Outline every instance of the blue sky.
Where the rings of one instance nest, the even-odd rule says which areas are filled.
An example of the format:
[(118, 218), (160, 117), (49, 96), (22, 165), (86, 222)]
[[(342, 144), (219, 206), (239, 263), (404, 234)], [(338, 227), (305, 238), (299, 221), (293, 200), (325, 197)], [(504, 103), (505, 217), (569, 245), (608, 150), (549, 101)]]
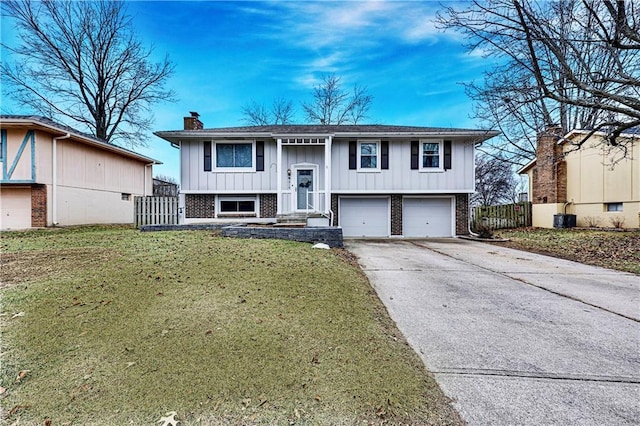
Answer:
[[(460, 82), (480, 79), (486, 63), (482, 56), (466, 54), (459, 35), (436, 30), (433, 20), (440, 3), (433, 1), (343, 1), (339, 2), (291, 1), (264, 2), (178, 1), (133, 1), (128, 6), (138, 36), (145, 45), (153, 45), (155, 60), (161, 60), (166, 53), (177, 67), (168, 84), (177, 94), (177, 102), (156, 105), (154, 130), (182, 129), (184, 116), (191, 111), (199, 112), (206, 128), (243, 125), (241, 108), (251, 100), (268, 105), (278, 97), (292, 100), (298, 112), (298, 122), (305, 121), (299, 103), (310, 100), (312, 90), (325, 74), (340, 76), (346, 90), (356, 84), (367, 87), (374, 99), (366, 123), (474, 128), (480, 126), (471, 119), (472, 107)], [(179, 177), (178, 151), (151, 134), (147, 147), (135, 150), (165, 163), (154, 168), (154, 173)], [(2, 35), (4, 41), (12, 40), (11, 26), (3, 16)], [(2, 113), (29, 113), (17, 109), (4, 99)]]

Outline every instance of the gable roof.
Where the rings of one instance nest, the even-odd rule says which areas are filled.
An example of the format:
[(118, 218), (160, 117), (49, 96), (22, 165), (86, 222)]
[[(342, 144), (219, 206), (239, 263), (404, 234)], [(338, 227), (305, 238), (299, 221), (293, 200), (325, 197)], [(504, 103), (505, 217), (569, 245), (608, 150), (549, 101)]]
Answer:
[(387, 125), (267, 125), (265, 126), (250, 126), (228, 127), (188, 130), (156, 131), (155, 135), (168, 141), (174, 143), (184, 139), (203, 137), (265, 137), (269, 138), (302, 136), (365, 137), (388, 137), (392, 136), (439, 137), (454, 136), (473, 137), (477, 142), (481, 142), (499, 134), (499, 132), (492, 130), (460, 129), (450, 128)]
[(46, 117), (34, 115), (0, 115), (0, 125), (3, 127), (7, 126), (14, 127), (26, 127), (38, 129), (62, 136), (69, 134), (73, 140), (102, 149), (144, 162), (156, 164), (163, 164), (159, 161), (145, 156), (125, 148), (110, 143), (104, 140), (80, 131), (74, 128), (54, 121)]

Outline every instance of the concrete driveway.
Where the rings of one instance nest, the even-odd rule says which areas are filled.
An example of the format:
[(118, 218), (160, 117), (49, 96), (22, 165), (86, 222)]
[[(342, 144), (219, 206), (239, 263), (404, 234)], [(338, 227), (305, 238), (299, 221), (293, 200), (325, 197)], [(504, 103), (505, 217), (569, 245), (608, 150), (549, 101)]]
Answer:
[(417, 241), (346, 241), (346, 247), (358, 256), (363, 269), (394, 320), (469, 425), (636, 425), (640, 423), (640, 277), (633, 275), (481, 243), (455, 239)]

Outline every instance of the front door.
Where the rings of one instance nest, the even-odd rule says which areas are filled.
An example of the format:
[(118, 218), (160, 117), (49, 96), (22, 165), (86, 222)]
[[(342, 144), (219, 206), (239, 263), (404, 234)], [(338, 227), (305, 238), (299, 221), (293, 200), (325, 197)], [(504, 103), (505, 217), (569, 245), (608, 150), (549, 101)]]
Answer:
[(296, 180), (297, 202), (296, 209), (306, 211), (315, 209), (314, 201), (316, 197), (313, 193), (315, 187), (314, 178), (314, 169), (301, 168), (296, 170)]

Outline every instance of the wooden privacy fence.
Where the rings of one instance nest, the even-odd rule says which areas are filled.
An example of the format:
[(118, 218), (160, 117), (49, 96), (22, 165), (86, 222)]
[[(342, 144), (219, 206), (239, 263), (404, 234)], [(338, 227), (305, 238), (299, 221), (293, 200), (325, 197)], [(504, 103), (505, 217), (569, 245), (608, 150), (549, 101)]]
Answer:
[(166, 197), (144, 196), (139, 196), (134, 198), (135, 212), (134, 216), (136, 228), (145, 225), (165, 225), (178, 224), (178, 197)]
[(471, 222), (474, 230), (478, 230), (482, 228), (499, 229), (505, 229), (531, 226), (532, 222), (532, 207), (530, 202), (503, 205), (473, 207)]

